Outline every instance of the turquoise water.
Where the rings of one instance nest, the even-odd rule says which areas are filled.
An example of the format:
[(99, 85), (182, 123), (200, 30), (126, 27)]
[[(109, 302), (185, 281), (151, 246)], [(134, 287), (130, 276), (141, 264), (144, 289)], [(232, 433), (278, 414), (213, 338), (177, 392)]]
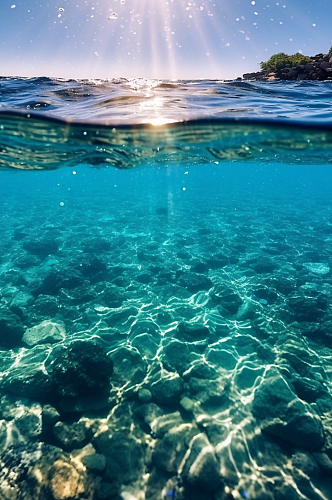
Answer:
[[(330, 84), (297, 83), (284, 85), (206, 82), (158, 85), (165, 101), (158, 117), (166, 117), (172, 100), (179, 121), (161, 126), (143, 125), (144, 117), (132, 110), (143, 105), (140, 93), (134, 108), (131, 94), (138, 92), (133, 84), (108, 82), (96, 98), (96, 84), (44, 81), (0, 81), (10, 94), (3, 102), (12, 109), (0, 112), (0, 398), (0, 499), (226, 500), (248, 499), (263, 500), (331, 499), (332, 427), (331, 243), (332, 239)], [(50, 87), (67, 87), (66, 97), (81, 89), (77, 105), (70, 100), (67, 113), (50, 93), (47, 114), (29, 110)], [(235, 110), (227, 120), (209, 119), (234, 95), (235, 89), (239, 94), (231, 105), (245, 115), (240, 121)], [(222, 100), (211, 103), (195, 94), (193, 103), (185, 97), (194, 85), (216, 96), (223, 89)], [(118, 100), (108, 110), (105, 103), (115, 88), (126, 98), (122, 117)], [(210, 117), (181, 123), (187, 112), (192, 119), (199, 108), (210, 109)], [(69, 118), (106, 118), (114, 123), (68, 122)], [(251, 118), (250, 102), (256, 101), (259, 121)], [(274, 120), (265, 120), (268, 107), (274, 108)], [(320, 102), (320, 120), (311, 115)], [(306, 85), (306, 96), (297, 94), (300, 85)], [(92, 113), (101, 101), (100, 115)]]

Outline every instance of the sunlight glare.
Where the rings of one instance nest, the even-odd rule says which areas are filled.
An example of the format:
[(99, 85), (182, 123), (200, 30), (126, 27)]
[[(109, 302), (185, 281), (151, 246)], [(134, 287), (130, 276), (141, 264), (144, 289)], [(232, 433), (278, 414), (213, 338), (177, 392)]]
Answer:
[[(152, 109), (155, 113), (155, 116), (149, 117), (143, 122), (151, 124), (155, 126), (160, 126), (166, 124), (171, 123), (175, 120), (168, 118), (159, 113), (163, 111), (165, 104), (165, 99), (161, 97), (154, 97), (154, 98), (141, 102), (139, 108), (140, 113), (144, 112), (148, 112)], [(149, 91), (146, 93), (146, 97), (149, 98), (153, 95)]]
[(154, 126), (159, 126), (171, 123), (175, 121), (165, 117), (159, 116), (160, 117), (156, 117), (149, 120), (148, 123), (149, 123)]

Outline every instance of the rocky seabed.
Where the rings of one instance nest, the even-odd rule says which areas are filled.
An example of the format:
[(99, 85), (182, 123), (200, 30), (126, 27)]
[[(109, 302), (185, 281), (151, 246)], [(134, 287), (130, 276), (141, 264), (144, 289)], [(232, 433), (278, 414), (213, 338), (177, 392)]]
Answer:
[(125, 197), (107, 211), (107, 198), (96, 207), (93, 199), (78, 202), (69, 211), (53, 210), (46, 195), (34, 213), (23, 213), (18, 203), (8, 215), (2, 210), (0, 332), (1, 356), (0, 445), (0, 500), (240, 500), (319, 500), (332, 498), (332, 401), (331, 393), (332, 347), (331, 207), (326, 200), (297, 200), (262, 194), (253, 199), (242, 193), (235, 212), (233, 198), (209, 206), (202, 194), (196, 198), (196, 212), (184, 200), (173, 208), (158, 204), (149, 211)]

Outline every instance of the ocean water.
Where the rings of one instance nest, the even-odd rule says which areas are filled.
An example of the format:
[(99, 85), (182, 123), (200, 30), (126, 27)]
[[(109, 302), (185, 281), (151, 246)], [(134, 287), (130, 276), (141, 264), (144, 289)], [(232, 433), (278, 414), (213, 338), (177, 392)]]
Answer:
[(330, 82), (160, 82), (144, 80), (75, 81), (0, 79), (0, 500), (241, 500), (330, 500), (332, 467), (332, 199), (332, 87)]

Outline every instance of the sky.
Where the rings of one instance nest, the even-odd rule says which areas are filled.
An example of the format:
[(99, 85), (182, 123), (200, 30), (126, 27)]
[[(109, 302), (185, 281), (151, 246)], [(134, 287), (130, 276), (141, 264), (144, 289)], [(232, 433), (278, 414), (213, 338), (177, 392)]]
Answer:
[(332, 0), (191, 0), (0, 0), (0, 76), (43, 76), (86, 79), (109, 78), (208, 79), (233, 79), (245, 73), (259, 70), (259, 63), (277, 52), (295, 53), (301, 51), (306, 55), (314, 55), (319, 52), (327, 52), (332, 44), (331, 26), (332, 14)]

